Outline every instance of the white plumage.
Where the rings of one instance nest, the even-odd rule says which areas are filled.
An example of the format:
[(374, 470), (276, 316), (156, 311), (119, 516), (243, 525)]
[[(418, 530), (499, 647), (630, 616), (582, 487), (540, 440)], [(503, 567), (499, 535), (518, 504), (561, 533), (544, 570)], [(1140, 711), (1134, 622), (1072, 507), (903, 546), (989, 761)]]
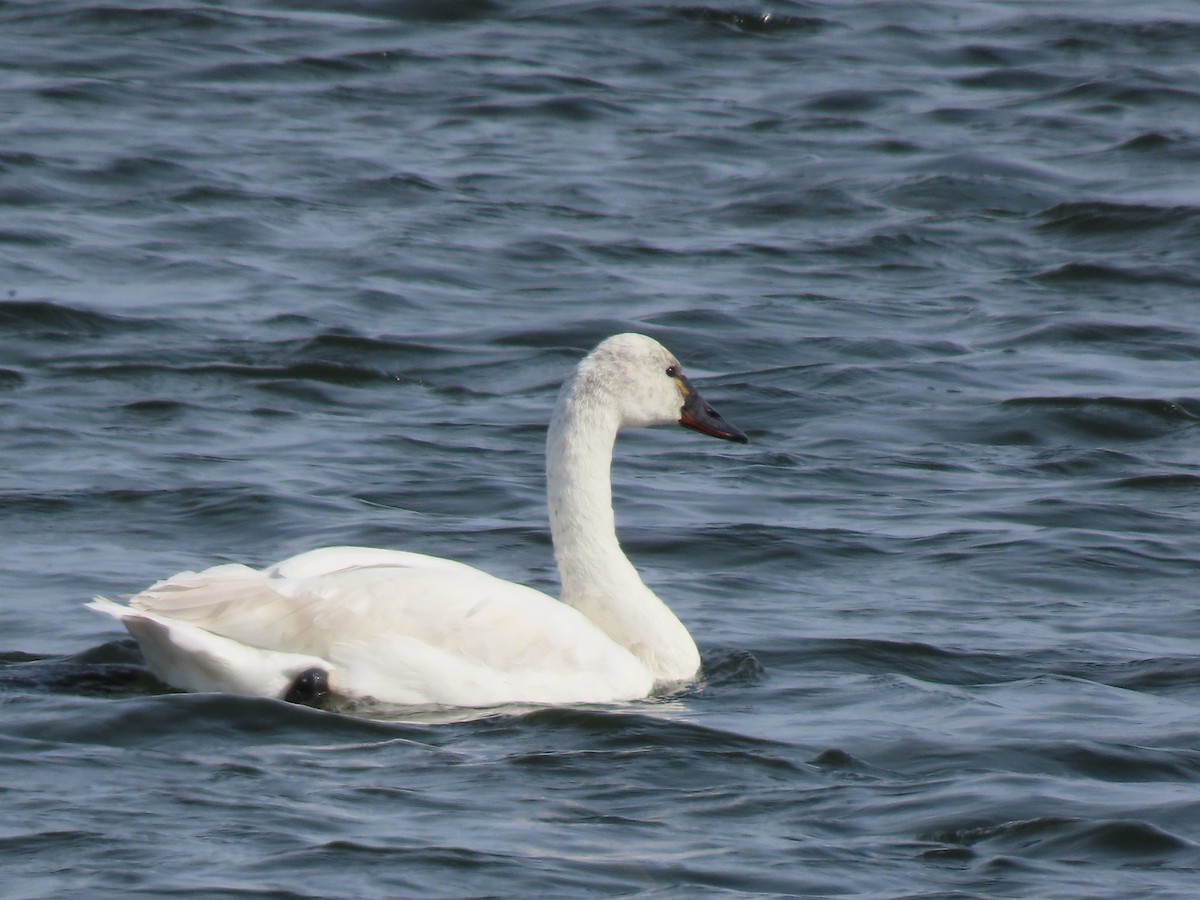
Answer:
[(188, 690), (285, 697), (306, 673), (319, 672), (322, 691), (398, 704), (482, 707), (515, 702), (539, 704), (625, 700), (647, 696), (657, 684), (693, 680), (700, 665), (695, 642), (673, 613), (644, 584), (616, 541), (609, 473), (614, 439), (620, 427), (677, 423), (732, 441), (746, 438), (703, 402), (668, 351), (646, 336), (625, 333), (605, 340), (581, 362), (561, 391), (547, 438), (548, 497), (555, 552), (562, 580), (562, 600), (450, 560), (401, 551), (337, 546), (307, 552), (260, 571), (236, 564), (177, 574), (134, 596), (126, 607), (98, 597), (88, 606), (120, 619), (142, 648), (148, 666), (163, 682)]

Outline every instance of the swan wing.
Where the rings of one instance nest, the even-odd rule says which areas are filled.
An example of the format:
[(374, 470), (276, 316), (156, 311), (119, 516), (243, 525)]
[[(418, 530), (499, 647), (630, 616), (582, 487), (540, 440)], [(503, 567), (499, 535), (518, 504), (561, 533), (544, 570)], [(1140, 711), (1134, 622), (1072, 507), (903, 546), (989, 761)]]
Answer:
[[(199, 572), (185, 571), (158, 582), (130, 599), (132, 608), (190, 624), (250, 645), (307, 652), (321, 652), (340, 639), (355, 639), (354, 627), (378, 627), (380, 610), (363, 609), (375, 598), (365, 598), (354, 590), (366, 570), (376, 573), (369, 580), (391, 582), (395, 598), (412, 598), (417, 583), (427, 581), (422, 573), (437, 572), (446, 592), (454, 589), (454, 582), (491, 577), (471, 566), (422, 554), (362, 547), (329, 547), (303, 553), (260, 571), (240, 564), (219, 565)], [(374, 612), (375, 620), (364, 614)]]

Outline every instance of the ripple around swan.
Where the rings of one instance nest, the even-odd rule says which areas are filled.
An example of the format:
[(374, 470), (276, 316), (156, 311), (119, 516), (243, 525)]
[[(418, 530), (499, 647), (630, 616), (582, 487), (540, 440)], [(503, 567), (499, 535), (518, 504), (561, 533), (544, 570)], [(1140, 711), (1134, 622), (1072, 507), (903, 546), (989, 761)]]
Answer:
[[(188, 733), (189, 723), (205, 722), (205, 743), (214, 745), (221, 740), (236, 741), (239, 745), (307, 743), (319, 732), (336, 741), (384, 741), (400, 739), (419, 739), (427, 733), (418, 727), (331, 714), (279, 701), (216, 695), (162, 693), (128, 696), (126, 700), (100, 708), (85, 722), (68, 722), (55, 715), (29, 722), (29, 727), (12, 730), (8, 738), (58, 745), (80, 744), (127, 748), (168, 748), (183, 750), (197, 746), (196, 737)], [(128, 678), (129, 673), (113, 666), (104, 674), (110, 684), (124, 679), (127, 687), (146, 689), (151, 683), (142, 678), (137, 684)], [(101, 682), (98, 677), (92, 690)]]

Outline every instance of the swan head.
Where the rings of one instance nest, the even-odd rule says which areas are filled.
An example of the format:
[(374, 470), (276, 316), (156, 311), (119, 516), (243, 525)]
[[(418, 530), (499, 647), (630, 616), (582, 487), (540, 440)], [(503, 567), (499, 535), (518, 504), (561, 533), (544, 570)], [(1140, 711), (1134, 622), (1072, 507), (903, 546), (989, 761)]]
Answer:
[(644, 427), (668, 424), (678, 424), (717, 438), (744, 443), (748, 442), (746, 435), (727, 421), (705, 401), (685, 374), (677, 358), (658, 342), (642, 334), (626, 333), (609, 337), (597, 346), (579, 365), (576, 376), (577, 382), (604, 396), (615, 406), (621, 427)]

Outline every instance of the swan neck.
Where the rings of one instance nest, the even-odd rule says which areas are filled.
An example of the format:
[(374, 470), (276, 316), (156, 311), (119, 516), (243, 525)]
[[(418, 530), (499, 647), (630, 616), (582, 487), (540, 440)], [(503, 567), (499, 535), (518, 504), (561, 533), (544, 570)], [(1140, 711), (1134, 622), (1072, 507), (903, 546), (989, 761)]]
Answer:
[(636, 575), (621, 549), (616, 535), (611, 486), (611, 465), (617, 429), (615, 417), (606, 416), (603, 409), (580, 402), (565, 392), (558, 405), (547, 439), (547, 481), (551, 531), (562, 584), (564, 600), (586, 593), (599, 574), (611, 575), (623, 568)]
[(547, 438), (547, 492), (552, 536), (562, 587), (562, 600), (576, 608), (614, 640), (641, 660), (660, 683), (694, 679), (700, 664), (699, 653), (688, 631), (670, 609), (646, 586), (622, 550), (617, 537), (612, 500), (611, 469), (615, 439), (621, 423), (614, 404), (606, 401), (608, 395), (579, 377), (578, 371), (560, 394)]

